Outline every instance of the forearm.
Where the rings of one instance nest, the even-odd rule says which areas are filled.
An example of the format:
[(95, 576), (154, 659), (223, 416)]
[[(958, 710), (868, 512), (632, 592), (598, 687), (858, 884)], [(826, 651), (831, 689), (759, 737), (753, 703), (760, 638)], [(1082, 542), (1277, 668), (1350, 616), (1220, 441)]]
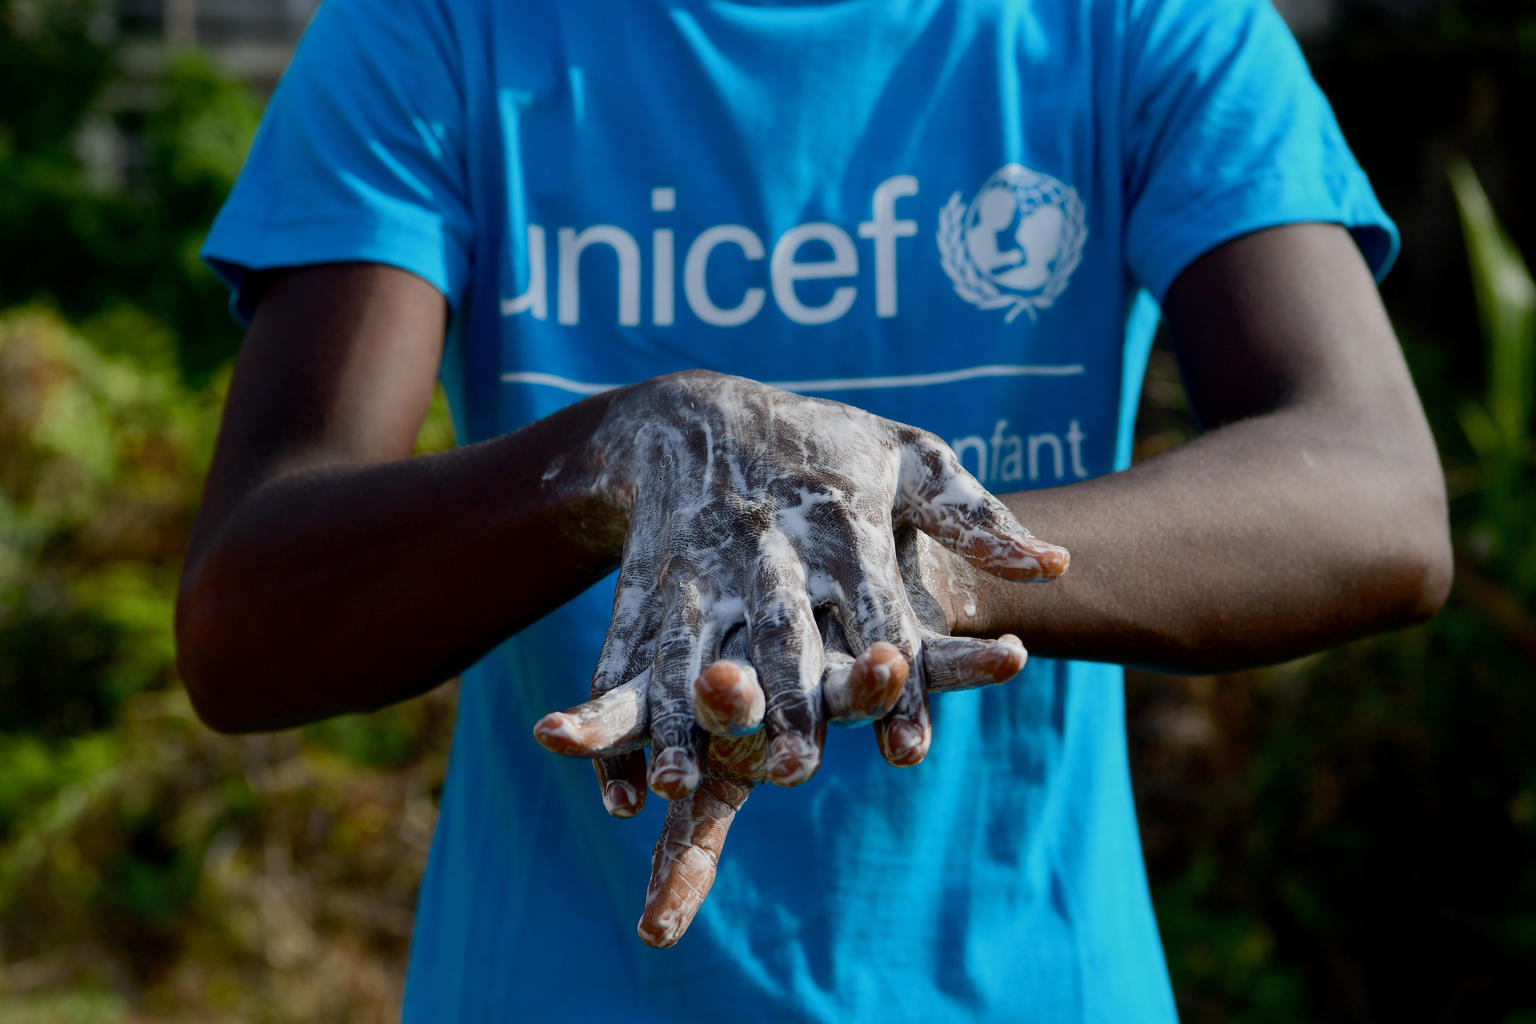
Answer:
[(289, 465), (246, 490), (193, 546), (178, 602), (177, 633), (180, 670), (201, 716), (218, 729), (244, 731), (297, 725), (339, 713), (371, 709), (423, 692), (470, 664), (495, 644), (573, 596), (615, 565), (623, 527), (609, 506), (577, 485), (578, 474), (562, 473), (563, 487), (545, 478), (553, 460), (579, 450), (609, 401), (600, 395), (502, 438), (434, 455), (356, 464), (317, 456)]
[(963, 631), (980, 636), (1015, 631), (1037, 655), (1120, 662), (1173, 671), (1208, 671), (1274, 662), (1382, 629), (1413, 623), (1432, 613), (1443, 602), (1450, 578), (1444, 492), (1426, 430), (1408, 416), (1402, 445), (1390, 448), (1355, 444), (1347, 427), (1300, 406), (1233, 423), (1121, 473), (1062, 488), (1005, 496), (1022, 522), (1073, 552), (1071, 572), (1047, 586), (1020, 586), (969, 572), (977, 615), (957, 618)]

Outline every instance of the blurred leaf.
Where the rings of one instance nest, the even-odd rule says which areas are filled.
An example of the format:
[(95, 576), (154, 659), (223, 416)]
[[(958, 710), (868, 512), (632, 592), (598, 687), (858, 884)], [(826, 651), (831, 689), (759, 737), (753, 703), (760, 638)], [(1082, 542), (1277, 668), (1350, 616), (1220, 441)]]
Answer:
[(0, 996), (0, 1019), (9, 1024), (118, 1024), (127, 1018), (129, 1010), (127, 1002), (122, 996), (109, 990), (91, 987), (28, 997), (12, 997)]
[(1515, 498), (1530, 457), (1533, 397), (1536, 392), (1536, 285), (1520, 254), (1501, 227), (1472, 168), (1464, 159), (1452, 160), (1447, 170), (1463, 227), (1487, 354), (1486, 394), (1482, 411), (1462, 415), (1469, 440), (1490, 470), (1490, 513), (1504, 522), (1511, 515), (1508, 506)]
[[(0, 6), (0, 76), (0, 234), (8, 243), (0, 253), (0, 307), (49, 298), (71, 317), (89, 319), (133, 306), (147, 330), (137, 337), (126, 323), (91, 324), (85, 333), (116, 355), (139, 359), (156, 368), (165, 366), (167, 329), (179, 367), (189, 380), (203, 383), (228, 360), (240, 337), (227, 312), (225, 290), (196, 259), (198, 247), (243, 161), (259, 117), (259, 102), (246, 86), (217, 68), (208, 56), (191, 52), (169, 60), (156, 81), (131, 83), (134, 90), (152, 89), (153, 102), (143, 114), (116, 112), (102, 97), (123, 82), (110, 52), (92, 39), (88, 23), (98, 4), (84, 0), (61, 0), (18, 6), (8, 0)], [(92, 187), (76, 154), (76, 143), (88, 124), (109, 130), (115, 119), (139, 138), (147, 157), (125, 190)]]

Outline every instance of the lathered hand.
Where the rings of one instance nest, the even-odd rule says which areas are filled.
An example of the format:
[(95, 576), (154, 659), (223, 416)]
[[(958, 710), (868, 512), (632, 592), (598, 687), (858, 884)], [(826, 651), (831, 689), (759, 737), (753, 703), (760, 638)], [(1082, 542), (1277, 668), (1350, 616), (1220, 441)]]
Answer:
[[(799, 396), (740, 378), (693, 371), (647, 381), (616, 398), (586, 453), (548, 473), (556, 487), (564, 475), (579, 480), (623, 519), (623, 553), (611, 624), (591, 685), (594, 698), (609, 693), (648, 735), (652, 753), (648, 776), (637, 751), (603, 760), (598, 770), (606, 804), (615, 815), (633, 814), (643, 801), (643, 782), (669, 800), (686, 796), (700, 784), (709, 738), (694, 716), (689, 689), (732, 629), (746, 626), (747, 655), (762, 689), (768, 780), (783, 786), (802, 784), (818, 767), (826, 720), (821, 690), (831, 671), (812, 610), (824, 606), (838, 623), (855, 657), (887, 642), (910, 663), (923, 637), (898, 569), (894, 530), (915, 527), (985, 572), (1015, 580), (1046, 580), (1066, 571), (1067, 551), (1036, 539), (961, 466), (949, 447), (931, 434), (837, 403)], [(875, 708), (887, 757), (906, 764), (922, 759), (927, 731), (920, 690), (909, 684), (888, 708)], [(538, 733), (547, 746), (582, 745), (580, 714), (541, 721)]]
[[(548, 478), (584, 480), (601, 508), (623, 516), (623, 556), (613, 618), (592, 683), (591, 702), (541, 719), (535, 734), (548, 749), (577, 756), (595, 756), (605, 804), (616, 816), (632, 816), (643, 804), (646, 775), (641, 745), (652, 745), (649, 787), (676, 803), (690, 798), (706, 778), (713, 780), (703, 799), (672, 808), (657, 857), (665, 892), (667, 836), (698, 832), (700, 801), (733, 807), (726, 784), (765, 778), (781, 785), (798, 785), (817, 770), (827, 721), (875, 720), (883, 754), (895, 764), (917, 764), (930, 739), (925, 693), (1007, 679), (1023, 663), (1021, 646), (943, 637), (949, 626), (937, 600), (917, 583), (981, 570), (1010, 580), (1047, 580), (1066, 570), (1067, 551), (1037, 540), (959, 464), (952, 451), (931, 434), (836, 403), (804, 398), (743, 379), (695, 371), (640, 384), (617, 399), (584, 459), (551, 467)], [(614, 524), (600, 521), (582, 525), (599, 536)], [(727, 636), (739, 650), (722, 662)], [(964, 559), (933, 549), (929, 537)], [(685, 845), (709, 850), (706, 836)]]
[[(704, 670), (691, 687), (692, 706), (699, 721), (710, 724), (712, 735), (700, 785), (686, 796), (670, 801), (664, 827), (653, 851), (651, 875), (638, 934), (651, 946), (671, 946), (682, 936), (711, 887), (728, 830), (755, 785), (767, 778), (767, 732), (761, 728), (744, 735), (730, 735), (761, 714), (763, 698), (755, 672), (746, 661), (747, 631), (738, 627), (725, 638), (721, 658)], [(907, 662), (893, 646), (881, 642), (856, 659), (851, 655), (837, 620), (826, 610), (816, 616), (830, 669), (822, 692), (832, 706), (843, 711), (843, 721), (867, 720), (914, 682), (921, 693), (926, 723), (926, 694), (996, 684), (1012, 678), (1023, 666), (1027, 654), (1016, 636), (1007, 635), (995, 641), (946, 636), (928, 627), (944, 625), (935, 618), (939, 605), (921, 585), (907, 586), (924, 624), (924, 639), (910, 677)], [(562, 726), (539, 738), (554, 750), (575, 756), (602, 756), (633, 748), (646, 740), (631, 700), (616, 698), (610, 694), (542, 721)], [(910, 534), (899, 543), (906, 569), (923, 539)]]

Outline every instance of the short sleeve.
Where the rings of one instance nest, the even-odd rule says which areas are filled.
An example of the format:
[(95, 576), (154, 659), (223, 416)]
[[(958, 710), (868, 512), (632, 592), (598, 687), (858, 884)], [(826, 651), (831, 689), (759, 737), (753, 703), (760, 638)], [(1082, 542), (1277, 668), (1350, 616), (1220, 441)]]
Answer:
[(1378, 280), (1395, 260), (1399, 237), (1344, 140), (1330, 106), (1312, 78), (1294, 38), (1268, 0), (1133, 0), (1124, 42), (1126, 250), (1130, 271), (1160, 302), (1179, 273), (1200, 255), (1225, 241), (1263, 228), (1303, 221), (1334, 222), (1348, 227)]
[(256, 299), (245, 285), (252, 270), (359, 260), (394, 265), (427, 280), (457, 306), (469, 276), (473, 227), (466, 198), (463, 164), (464, 101), (453, 34), (439, 0), (324, 0), (268, 106), (245, 165), (201, 252), (204, 261), (232, 288), (235, 317), (248, 322)]

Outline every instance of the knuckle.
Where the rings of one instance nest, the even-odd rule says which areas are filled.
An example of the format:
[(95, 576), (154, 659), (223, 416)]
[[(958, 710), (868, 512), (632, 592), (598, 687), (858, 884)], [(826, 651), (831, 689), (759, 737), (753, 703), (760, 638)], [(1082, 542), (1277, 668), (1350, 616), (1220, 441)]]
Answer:
[(692, 650), (700, 644), (700, 637), (697, 629), (689, 622), (678, 621), (672, 623), (659, 634), (656, 641), (656, 654), (657, 660), (667, 659)]
[(810, 732), (817, 715), (817, 710), (809, 694), (798, 688), (785, 688), (772, 691), (767, 695), (767, 708), (764, 721), (773, 734)]
[(906, 449), (931, 475), (941, 476), (953, 471), (958, 464), (950, 445), (936, 434), (930, 431), (914, 429), (914, 435), (906, 444)]
[(948, 480), (955, 475), (953, 467), (958, 466), (948, 445), (930, 434), (929, 439), (909, 444), (903, 449), (902, 474), (906, 492), (929, 500), (943, 491)]
[(945, 454), (950, 451), (949, 445), (945, 442), (934, 432), (920, 428), (913, 428), (914, 435), (910, 443), (920, 451), (941, 455)]
[(861, 580), (848, 603), (849, 609), (859, 624), (866, 627), (884, 623), (898, 618), (905, 610), (905, 597), (894, 587), (872, 575)]
[(718, 386), (724, 375), (705, 369), (688, 369), (651, 378), (646, 384), (659, 398), (683, 401), (693, 396), (700, 390)]
[(781, 588), (773, 592), (753, 610), (749, 624), (749, 629), (756, 644), (770, 643), (791, 638), (803, 632), (807, 625), (804, 605), (807, 599), (803, 595), (795, 595)]
[(694, 724), (694, 718), (690, 707), (671, 701), (662, 701), (660, 707), (651, 713), (651, 731), (653, 735), (653, 747), (659, 738), (662, 746), (670, 746), (681, 745), (688, 737)]

